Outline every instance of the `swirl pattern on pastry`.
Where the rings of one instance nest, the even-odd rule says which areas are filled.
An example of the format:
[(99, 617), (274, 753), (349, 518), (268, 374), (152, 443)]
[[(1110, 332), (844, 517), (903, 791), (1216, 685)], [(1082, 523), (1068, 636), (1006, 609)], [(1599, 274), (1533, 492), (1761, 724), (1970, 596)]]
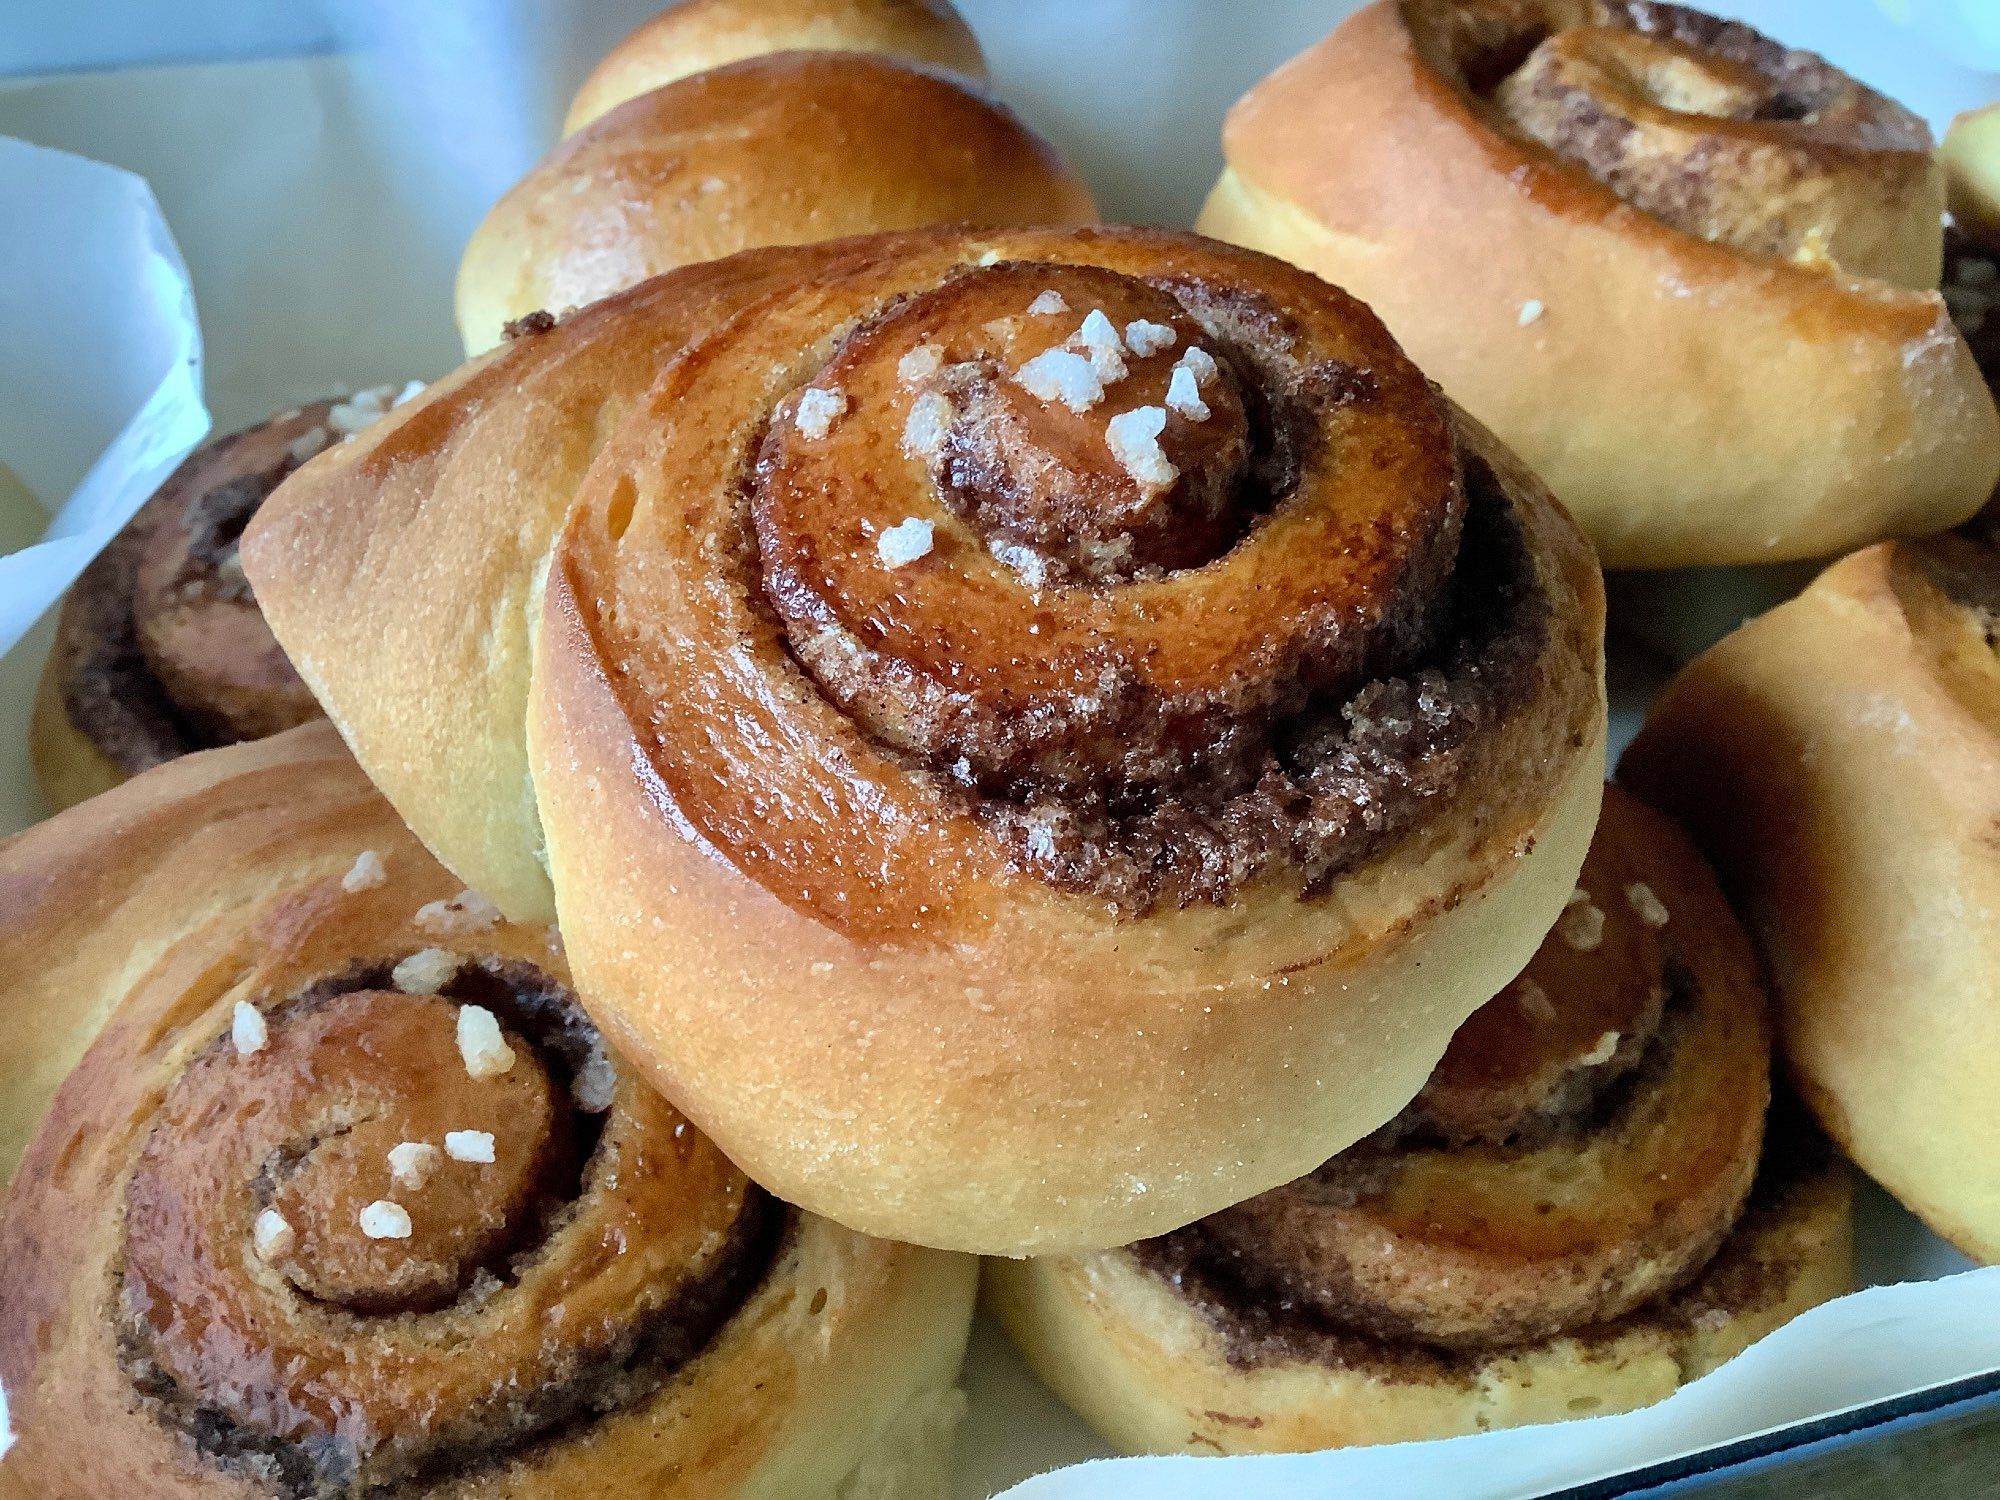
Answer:
[(1632, 203), (1684, 232), (1752, 254), (1835, 266), (1919, 290), (1937, 285), (1941, 181), (1922, 119), (1809, 52), (1788, 49), (1744, 25), (1655, 0), (1562, 0), (1527, 6), (1448, 0), (1410, 7), (1420, 39), (1440, 49), (1441, 61), (1512, 130), (1550, 150)]
[[(556, 906), (592, 1013), (734, 1160), (788, 1200), (883, 1236), (990, 1252), (1125, 1241), (1287, 1180), (1395, 1114), (1420, 1084), (1453, 1027), (1524, 962), (1569, 889), (1599, 794), (1601, 580), (1585, 546), (1536, 480), (1435, 392), (1359, 303), (1303, 272), (1190, 236), (1127, 229), (878, 236), (694, 267), (552, 324), (450, 378), (356, 453), (288, 483), (245, 543), (261, 598), (380, 784), (467, 881), (525, 912)], [(416, 594), (430, 607), (385, 623), (379, 603)]]
[[(972, 818), (1001, 835), (1002, 849), (963, 852), (1141, 914), (1157, 903), (1222, 902), (1259, 877), (1281, 876), (1311, 890), (1411, 828), (1450, 786), (1467, 741), (1518, 703), (1550, 638), (1549, 613), (1493, 465), (1364, 309), (1327, 286), (1269, 268), (1221, 283), (1218, 252), (1105, 239), (1085, 264), (1027, 258), (974, 267), (923, 257), (771, 302), (758, 322), (717, 332), (652, 401), (677, 423), (624, 474), (605, 463), (581, 502), (556, 566), (618, 682), (646, 706), (657, 768), (702, 835), (829, 922), (895, 896), (868, 872), (899, 860), (904, 828)], [(825, 818), (781, 785), (802, 766), (859, 786), (833, 794), (845, 813)], [(770, 714), (788, 753), (760, 754), (749, 713)], [(825, 332), (800, 353), (786, 350), (800, 320)], [(824, 845), (880, 840), (859, 862)]]
[(37, 769), (51, 802), (65, 807), (129, 776), (195, 749), (259, 738), (319, 717), (318, 706), (266, 626), (241, 567), (238, 543), (251, 516), (276, 485), (310, 458), (351, 435), (390, 407), (396, 388), (382, 387), (293, 409), (206, 445), (185, 461), (81, 576), (66, 599), (38, 700), (33, 745)]
[(1945, 185), (1922, 120), (1817, 56), (1690, 8), (1644, 0), (1375, 0), (1257, 85), (1232, 108), (1223, 134), (1227, 165), (1198, 220), (1203, 231), (1282, 255), (1367, 299), (1421, 366), (1518, 453), (1573, 510), (1610, 569), (1659, 569), (1816, 559), (1893, 534), (1919, 534), (1961, 522), (1986, 498), (2000, 469), (2000, 417), (1938, 295)]
[(1846, 1259), (1845, 1193), (1805, 1126), (1787, 1122), (1766, 1151), (1770, 1043), (1756, 960), (1699, 860), (1667, 821), (1610, 787), (1603, 822), (1572, 902), (1529, 967), (1462, 1027), (1426, 1087), (1396, 1121), (1299, 1180), (1162, 1237), (1099, 1256), (991, 1270), (1000, 1312), (1035, 1367), (1123, 1447), (1186, 1446), (1248, 1451), (1421, 1437), (1641, 1404), (1838, 1289)]
[[(779, 1205), (618, 1061), (578, 1004), (554, 933), (508, 922), (430, 861), (342, 755), (330, 727), (318, 725), (224, 754), (273, 794), (289, 779), (308, 807), (327, 781), (347, 789), (289, 827), (283, 806), (236, 813), (237, 835), (284, 835), (182, 882), (176, 901), (126, 899), (97, 881), (137, 948), (160, 955), (134, 977), (84, 961), (82, 982), (118, 992), (107, 1027), (55, 1100), (0, 1216), (0, 1243), (20, 1273), (0, 1317), (0, 1360), (22, 1441), (7, 1467), (45, 1496), (467, 1494), (556, 1495), (625, 1484), (649, 1494), (724, 1494), (768, 1482), (784, 1493), (826, 1494), (873, 1450), (911, 1443), (905, 1493), (920, 1494), (948, 1440), (971, 1291), (965, 1262), (860, 1239)], [(135, 859), (179, 795), (148, 779), (34, 832), (10, 873), (64, 885), (113, 848)], [(63, 918), (32, 901), (8, 918), (0, 943)], [(216, 913), (246, 876), (262, 888)]]

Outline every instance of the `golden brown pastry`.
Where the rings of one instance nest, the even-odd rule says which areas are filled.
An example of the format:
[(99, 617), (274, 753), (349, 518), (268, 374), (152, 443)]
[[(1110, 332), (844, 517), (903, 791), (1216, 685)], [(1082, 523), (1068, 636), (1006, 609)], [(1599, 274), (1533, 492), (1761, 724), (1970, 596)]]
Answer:
[(1762, 945), (1776, 983), (1784, 1052), (1796, 1085), (1831, 1137), (1944, 1238), (1980, 1260), (2000, 1260), (2000, 1123), (1993, 1110), (2000, 1049), (1995, 980), (2000, 966), (2000, 700), (2000, 540), (1991, 517), (1946, 537), (1870, 547), (1832, 566), (1800, 596), (1738, 630), (1674, 679), (1624, 760), (1624, 774), (1649, 797), (1677, 812), (1708, 853)]
[(457, 284), (457, 323), (469, 354), (492, 347), (516, 318), (579, 307), (665, 271), (748, 249), (935, 224), (1007, 225), (1084, 223), (1097, 217), (1088, 189), (1046, 142), (980, 88), (977, 44), (948, 6), (897, 0), (714, 0), (674, 7), (622, 43), (577, 96), (568, 136), (493, 208), (467, 245)]
[(1966, 519), (1986, 498), (2000, 470), (2000, 418), (1938, 295), (1943, 181), (1922, 121), (1811, 54), (1787, 49), (1744, 26), (1652, 0), (1378, 0), (1258, 85), (1232, 109), (1223, 138), (1228, 165), (1199, 220), (1204, 231), (1285, 256), (1369, 300), (1422, 367), (1516, 450), (1573, 510), (1610, 568), (1662, 568), (1822, 558), (1887, 535), (1930, 532)]
[(46, 800), (56, 809), (72, 806), (150, 767), (200, 748), (259, 738), (319, 716), (317, 705), (263, 622), (238, 560), (237, 545), (246, 522), (273, 487), (306, 460), (378, 418), (397, 396), (393, 386), (284, 411), (261, 424), (210, 442), (187, 459), (82, 574), (63, 602), (54, 643), (39, 685), (31, 726), (31, 757)]
[(986, 81), (986, 65), (975, 35), (946, 0), (680, 0), (624, 38), (589, 74), (573, 99), (562, 130), (568, 136), (628, 100), (691, 75), (752, 57), (795, 51), (876, 53), (957, 74), (977, 84)]
[(1462, 1027), (1422, 1091), (1392, 1125), (1292, 1183), (1156, 1240), (1085, 1256), (988, 1263), (988, 1297), (1031, 1367), (1124, 1451), (1261, 1452), (1413, 1440), (1628, 1409), (1662, 1398), (1805, 1309), (1849, 1288), (1847, 1179), (1808, 1125), (1780, 1110), (1767, 1133), (1769, 1032), (1755, 958), (1699, 857), (1673, 825), (1613, 788), (1575, 895), (1531, 964)]
[(851, 1227), (955, 1249), (1082, 1248), (1160, 1231), (1295, 1176), (1407, 1103), (1459, 1022), (1522, 964), (1562, 905), (1596, 814), (1602, 734), (1600, 577), (1586, 546), (1533, 478), (1437, 395), (1359, 303), (1282, 263), (1182, 234), (1089, 230), (921, 233), (752, 256), (655, 280), (476, 363), (283, 487), (245, 540), (246, 563), (272, 620), (371, 773), (446, 863), (511, 911), (557, 908), (589, 1005), (624, 1051), (760, 1182)]
[(554, 933), (508, 922), (429, 859), (321, 723), (165, 766), (0, 845), (0, 931), (6, 1012), (69, 1028), (101, 1016), (104, 1028), (53, 1099), (0, 1211), (0, 1367), (18, 1440), (0, 1470), (6, 1500), (394, 1495), (450, 1497), (944, 1495), (959, 1396), (954, 1383), (970, 1319), (974, 1271), (968, 1259), (869, 1240), (779, 1204), (625, 1068), (580, 1010)]

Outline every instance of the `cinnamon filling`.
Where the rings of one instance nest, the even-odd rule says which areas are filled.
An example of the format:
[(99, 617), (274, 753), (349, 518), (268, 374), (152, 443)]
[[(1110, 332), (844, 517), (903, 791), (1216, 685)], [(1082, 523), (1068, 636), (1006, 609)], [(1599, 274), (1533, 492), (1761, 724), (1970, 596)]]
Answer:
[(1810, 53), (1788, 49), (1746, 26), (1654, 0), (1406, 0), (1406, 15), (1435, 67), (1458, 82), (1506, 132), (1534, 142), (1597, 180), (1629, 203), (1689, 234), (1754, 254), (1845, 269), (1920, 289), (1937, 285), (1940, 190), (1928, 130), (1918, 117)]
[(364, 965), (268, 1005), (198, 1056), (168, 1091), (126, 1192), (126, 1240), (120, 1276), (120, 1356), (140, 1400), (213, 1463), (294, 1496), (351, 1495), (480, 1467), (654, 1392), (734, 1314), (776, 1251), (783, 1214), (656, 1095), (613, 1078), (604, 1045), (566, 990), (527, 964), (466, 960), (437, 991), (402, 992), (389, 964)]
[(1604, 1325), (1659, 1301), (1703, 1274), (1740, 1215), (1762, 1145), (1769, 1063), (1761, 1000), (1745, 951), (1711, 947), (1701, 925), (1715, 921), (1714, 898), (1680, 886), (1648, 845), (1657, 832), (1614, 788), (1575, 899), (1526, 971), (1462, 1027), (1424, 1090), (1394, 1122), (1303, 1178), (1133, 1250), (1143, 1262), (1184, 1284), (1193, 1275), (1211, 1302), (1255, 1309), (1266, 1327), (1295, 1321), (1324, 1334), (1438, 1351), (1490, 1351)]
[[(1505, 1348), (1451, 1347), (1409, 1339), (1384, 1339), (1363, 1333), (1341, 1320), (1272, 1295), (1264, 1284), (1251, 1282), (1198, 1236), (1185, 1229), (1129, 1248), (1142, 1265), (1175, 1288), (1222, 1336), (1230, 1363), (1242, 1367), (1301, 1362), (1366, 1371), (1378, 1378), (1428, 1384), (1442, 1378), (1473, 1378), (1482, 1364), (1507, 1354)], [(1692, 1280), (1620, 1317), (1564, 1330), (1562, 1337), (1586, 1348), (1614, 1340), (1635, 1323), (1685, 1329), (1734, 1318), (1777, 1301), (1798, 1269), (1781, 1247), (1775, 1255), (1764, 1231), (1782, 1219), (1803, 1188), (1833, 1165), (1833, 1150), (1800, 1107), (1774, 1108), (1764, 1155), (1734, 1228)], [(1590, 1415), (1595, 1408), (1579, 1406), (1573, 1415)]]
[[(1016, 864), (1052, 883), (1140, 911), (1159, 903), (1223, 902), (1244, 883), (1281, 868), (1314, 889), (1391, 842), (1455, 785), (1477, 738), (1527, 686), (1549, 621), (1508, 495), (1458, 439), (1444, 405), (1377, 327), (1311, 328), (1255, 295), (1183, 277), (1150, 281), (1091, 267), (1003, 261), (901, 301), (848, 335), (812, 382), (776, 413), (747, 482), (759, 584), (812, 683), (881, 745), (924, 765), (1003, 838)], [(914, 556), (889, 551), (907, 522), (926, 527)]]
[(305, 460), (342, 435), (328, 420), (337, 403), (323, 401), (213, 442), (190, 457), (81, 576), (66, 606), (61, 641), (64, 703), (72, 725), (123, 772), (133, 774), (196, 749), (266, 736), (315, 718), (320, 710), (263, 622), (236, 554), (243, 528), (267, 495)]

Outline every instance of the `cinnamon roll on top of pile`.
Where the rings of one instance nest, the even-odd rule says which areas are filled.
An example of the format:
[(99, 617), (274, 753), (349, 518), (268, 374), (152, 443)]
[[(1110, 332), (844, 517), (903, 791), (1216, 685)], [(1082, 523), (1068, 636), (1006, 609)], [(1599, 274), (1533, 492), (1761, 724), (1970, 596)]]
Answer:
[(241, 566), (237, 548), (248, 519), (281, 480), (317, 454), (346, 440), (422, 385), (384, 386), (282, 412), (255, 426), (213, 441), (188, 458), (81, 575), (62, 605), (55, 641), (39, 687), (31, 731), (32, 757), (45, 797), (55, 808), (67, 807), (150, 767), (196, 749), (260, 738), (318, 717), (318, 706), (266, 626)]
[[(1601, 583), (1587, 548), (1532, 476), (1432, 390), (1363, 306), (1301, 271), (1187, 235), (1109, 230), (916, 233), (749, 256), (663, 277), (469, 365), (355, 450), (286, 484), (245, 543), (260, 596), (376, 780), (466, 880), (525, 913), (554, 902), (592, 1014), (731, 1158), (784, 1197), (874, 1234), (997, 1253), (1111, 1243), (1166, 1229), (1293, 1177), (1406, 1104), (1460, 1020), (1523, 963), (1567, 896), (1599, 800)], [(499, 509), (482, 475), (515, 476)]]
[[(151, 774), (0, 848), (0, 870), (30, 893), (0, 915), (0, 951), (59, 965), (87, 910), (152, 961), (134, 967), (87, 940), (49, 1011), (58, 1023), (98, 1006), (105, 1026), (40, 1123), (0, 1214), (11, 1285), (0, 1316), (0, 1364), (19, 1441), (0, 1476), (0, 1493), (56, 1497), (658, 1494), (834, 1494), (860, 1465), (874, 1466), (891, 1495), (941, 1494), (972, 1289), (969, 1261), (866, 1240), (786, 1208), (622, 1064), (581, 1009), (553, 931), (511, 923), (427, 858), (321, 724)], [(146, 869), (177, 862), (172, 826), (202, 813), (231, 820), (234, 848), (206, 868)]]
[(1610, 567), (1662, 568), (1820, 558), (1889, 534), (1929, 532), (1965, 519), (2000, 473), (2000, 420), (1938, 296), (1945, 181), (1920, 118), (1816, 56), (1694, 9), (1647, 0), (1378, 0), (1258, 85), (1233, 108), (1223, 135), (1228, 166), (1202, 213), (1203, 230), (1284, 255), (1371, 300), (1421, 364), (1527, 460), (1571, 506)]
[(1767, 1139), (1770, 1035), (1754, 956), (1697, 855), (1667, 821), (1611, 788), (1599, 832), (1570, 901), (1530, 965), (1462, 1026), (1427, 1083), (1394, 1122), (1295, 1181), (1157, 1239), (1092, 1256), (991, 1264), (990, 1296), (1032, 1366), (1125, 1450), (1274, 1451), (1420, 1438), (1627, 1408), (1662, 1397), (1800, 1311), (1846, 1288), (1846, 1186), (1809, 1130), (1782, 1110)]

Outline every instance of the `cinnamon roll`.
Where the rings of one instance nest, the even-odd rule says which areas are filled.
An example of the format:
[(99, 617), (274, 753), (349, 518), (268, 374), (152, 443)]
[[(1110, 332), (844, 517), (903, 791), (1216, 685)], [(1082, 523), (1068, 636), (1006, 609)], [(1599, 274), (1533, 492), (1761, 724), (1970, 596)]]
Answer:
[(17, 1440), (0, 1475), (0, 1492), (52, 1500), (180, 1496), (943, 1495), (975, 1274), (969, 1259), (872, 1241), (787, 1207), (757, 1186), (622, 1063), (580, 1007), (555, 933), (509, 922), (424, 855), (322, 723), (157, 770), (0, 846), (0, 942), (9, 1012), (103, 1016), (103, 1027), (41, 1121), (0, 1212), (8, 1291), (0, 1303), (0, 1365)]
[(55, 642), (41, 678), (31, 726), (31, 756), (46, 800), (57, 810), (75, 804), (151, 767), (196, 749), (260, 738), (318, 717), (317, 704), (267, 629), (240, 564), (237, 547), (247, 520), (277, 484), (307, 460), (374, 421), (396, 398), (395, 387), (383, 387), (282, 412), (261, 424), (213, 441), (189, 457), (81, 575), (62, 605)]
[(1461, 1028), (1422, 1091), (1390, 1125), (1294, 1182), (1157, 1239), (1092, 1255), (988, 1263), (988, 1298), (1031, 1366), (1115, 1445), (1128, 1451), (1282, 1452), (1426, 1438), (1633, 1408), (1664, 1397), (1804, 1309), (1848, 1289), (1848, 1186), (1823, 1142), (1782, 1108), (1766, 1126), (1770, 1039), (1755, 958), (1700, 859), (1673, 825), (1614, 788), (1575, 894), (1532, 962)]
[(571, 108), (567, 136), (493, 207), (466, 247), (456, 287), (457, 320), (468, 354), (490, 348), (516, 318), (582, 306), (662, 272), (763, 245), (789, 245), (932, 224), (1080, 224), (1097, 218), (1089, 189), (1048, 143), (985, 91), (977, 40), (941, 0), (692, 0), (671, 8), (622, 42), (584, 85)]
[(947, 0), (679, 0), (625, 37), (590, 73), (576, 93), (564, 122), (564, 135), (571, 135), (624, 102), (683, 78), (752, 57), (792, 51), (861, 52), (896, 58), (954, 74), (974, 83), (984, 83), (988, 72), (977, 38)]
[(1778, 997), (1784, 1053), (1797, 1088), (1827, 1131), (1867, 1171), (1945, 1238), (1978, 1260), (2000, 1261), (2000, 1127), (1992, 1107), (2000, 1063), (1993, 985), (2000, 962), (2000, 590), (2000, 521), (1990, 514), (1948, 536), (1867, 548), (1829, 567), (1804, 593), (1744, 626), (1682, 671), (1662, 695), (1623, 762), (1626, 777), (1684, 820), (1733, 892), (1768, 957)]
[(1779, 562), (1832, 555), (1887, 535), (1926, 533), (1962, 521), (1986, 499), (2000, 470), (2000, 418), (1938, 294), (1943, 180), (1922, 121), (1813, 54), (1789, 49), (1745, 26), (1655, 0), (1378, 0), (1254, 88), (1232, 110), (1223, 136), (1227, 166), (1199, 220), (1204, 231), (1283, 255), (1368, 298), (1422, 366), (1523, 456), (1575, 513), (1610, 568), (1661, 568)]
[[(616, 1043), (747, 1171), (789, 1200), (870, 1233), (969, 1250), (1071, 1249), (1156, 1233), (1294, 1177), (1407, 1103), (1459, 1022), (1525, 961), (1563, 903), (1595, 817), (1602, 738), (1600, 578), (1587, 548), (1532, 476), (1436, 393), (1359, 303), (1298, 270), (1187, 235), (1109, 230), (908, 234), (722, 263), (649, 284), (467, 367), (341, 457), (288, 481), (250, 531), (245, 560), (277, 628), (367, 766), (434, 850), (501, 905), (558, 909), (587, 1004)], [(483, 475), (513, 479), (499, 508)]]

